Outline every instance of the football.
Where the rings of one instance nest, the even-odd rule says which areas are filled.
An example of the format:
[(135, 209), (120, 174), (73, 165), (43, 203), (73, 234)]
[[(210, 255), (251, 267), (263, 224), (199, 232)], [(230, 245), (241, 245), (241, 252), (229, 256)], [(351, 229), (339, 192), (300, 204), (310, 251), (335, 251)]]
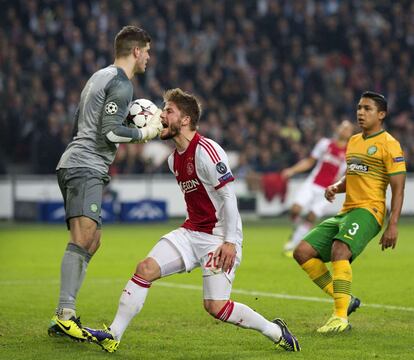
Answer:
[(127, 126), (135, 126), (139, 128), (142, 128), (146, 126), (148, 120), (153, 116), (157, 109), (157, 106), (151, 101), (147, 99), (136, 99), (130, 103), (127, 118)]

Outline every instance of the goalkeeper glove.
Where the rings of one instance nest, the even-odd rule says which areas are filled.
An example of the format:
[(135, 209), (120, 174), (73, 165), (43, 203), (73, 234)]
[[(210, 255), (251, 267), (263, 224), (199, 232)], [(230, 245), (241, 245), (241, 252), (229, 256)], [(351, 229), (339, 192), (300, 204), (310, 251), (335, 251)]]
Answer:
[(157, 109), (157, 110), (154, 114), (148, 121), (146, 126), (140, 129), (142, 136), (142, 140), (141, 138), (140, 142), (146, 142), (158, 136), (163, 128), (160, 117), (162, 111), (161, 109)]

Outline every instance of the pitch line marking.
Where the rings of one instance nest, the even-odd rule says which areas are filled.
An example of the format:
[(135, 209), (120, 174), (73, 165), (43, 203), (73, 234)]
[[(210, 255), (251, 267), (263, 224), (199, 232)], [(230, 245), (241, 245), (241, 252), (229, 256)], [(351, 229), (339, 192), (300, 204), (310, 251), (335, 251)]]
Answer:
[[(323, 298), (293, 295), (272, 293), (259, 291), (255, 291), (240, 289), (232, 289), (232, 294), (236, 294), (254, 296), (258, 296), (275, 298), (293, 300), (303, 301), (318, 302), (332, 302), (332, 300)], [(376, 304), (368, 304), (361, 301), (361, 307), (365, 307), (378, 308), (382, 309), (403, 311), (410, 312), (414, 312), (414, 307), (406, 307), (390, 305)], [(196, 290), (203, 291), (201, 286), (182, 284), (171, 283), (156, 281), (158, 282), (154, 282), (155, 287), (157, 285), (165, 287), (176, 288), (191, 290)]]
[[(316, 302), (323, 302), (328, 303), (333, 300), (324, 298), (294, 295), (274, 293), (259, 291), (240, 289), (232, 289), (232, 294), (238, 294), (258, 297), (258, 296), (290, 300)], [(42, 284), (59, 285), (59, 280), (55, 279), (36, 279), (32, 280), (0, 280), (0, 286), (8, 286), (25, 285), (23, 286)], [(197, 285), (183, 284), (160, 281), (156, 281), (153, 285), (162, 287), (201, 291), (203, 290), (202, 286)], [(360, 307), (366, 307), (399, 311), (410, 312), (414, 312), (414, 307), (407, 307), (379, 304), (371, 304), (362, 302)], [(116, 278), (112, 279), (104, 278), (98, 278), (89, 280), (94, 284), (107, 284), (117, 282), (126, 282), (126, 279)]]

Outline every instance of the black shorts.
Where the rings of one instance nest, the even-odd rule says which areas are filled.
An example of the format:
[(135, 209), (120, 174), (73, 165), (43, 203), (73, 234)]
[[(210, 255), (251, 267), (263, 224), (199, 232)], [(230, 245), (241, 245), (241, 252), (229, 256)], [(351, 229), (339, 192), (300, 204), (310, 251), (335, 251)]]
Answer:
[(68, 229), (70, 229), (69, 223), (69, 219), (75, 217), (85, 216), (93, 220), (97, 223), (98, 229), (102, 226), (101, 213), (101, 209), (103, 190), (104, 186), (108, 183), (110, 179), (109, 175), (101, 173), (91, 168), (86, 168), (62, 168), (57, 171), (58, 182), (64, 201), (64, 205), (66, 214), (65, 218), (67, 223)]

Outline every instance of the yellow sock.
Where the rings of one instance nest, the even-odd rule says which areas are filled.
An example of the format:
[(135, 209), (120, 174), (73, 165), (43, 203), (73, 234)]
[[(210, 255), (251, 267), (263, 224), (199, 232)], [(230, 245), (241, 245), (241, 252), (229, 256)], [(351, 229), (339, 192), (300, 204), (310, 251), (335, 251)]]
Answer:
[(333, 287), (334, 307), (335, 315), (343, 318), (347, 318), (347, 311), (351, 297), (352, 271), (351, 265), (348, 260), (341, 260), (332, 262), (333, 270)]
[(333, 284), (332, 277), (328, 269), (323, 261), (317, 258), (312, 258), (301, 265), (304, 271), (308, 274), (312, 281), (326, 293), (333, 298)]

